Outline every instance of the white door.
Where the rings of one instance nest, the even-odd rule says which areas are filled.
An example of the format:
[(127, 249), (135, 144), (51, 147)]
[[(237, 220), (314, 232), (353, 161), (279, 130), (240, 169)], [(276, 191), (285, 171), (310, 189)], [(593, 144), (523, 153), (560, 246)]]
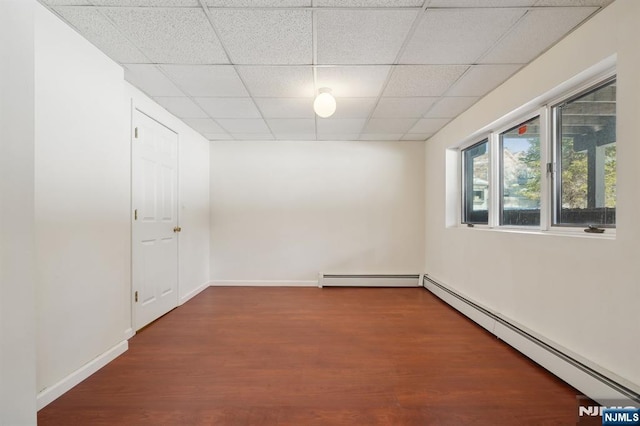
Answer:
[(133, 206), (132, 247), (133, 304), (134, 326), (138, 330), (177, 306), (178, 302), (178, 246), (177, 242), (179, 230), (177, 215), (177, 169), (178, 141), (177, 134), (138, 110), (134, 110), (133, 124), (134, 132), (132, 139), (132, 202)]

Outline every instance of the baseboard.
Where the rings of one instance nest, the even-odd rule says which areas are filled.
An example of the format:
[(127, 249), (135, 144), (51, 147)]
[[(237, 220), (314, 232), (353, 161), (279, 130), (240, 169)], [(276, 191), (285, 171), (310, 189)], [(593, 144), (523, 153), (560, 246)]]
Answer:
[(207, 283), (202, 284), (196, 288), (180, 298), (179, 302), (179, 306), (185, 303), (210, 286), (212, 284), (209, 282), (205, 282)]
[(135, 331), (130, 327), (131, 328), (126, 329), (124, 333), (124, 339), (127, 340), (131, 338), (135, 335)]
[(37, 394), (37, 409), (40, 410), (84, 380), (125, 352), (128, 348), (128, 341), (124, 340), (80, 368), (67, 376), (52, 386), (44, 389)]
[(262, 287), (318, 287), (318, 282), (314, 280), (305, 281), (287, 280), (214, 280), (209, 284), (212, 286), (223, 286)]
[(495, 328), (495, 321), (481, 306), (477, 305), (474, 307), (449, 294), (440, 286), (436, 286), (426, 279), (425, 278), (424, 283), (425, 288), (437, 296), (451, 306), (488, 331), (493, 333)]
[(431, 277), (425, 275), (424, 287), (444, 301), (512, 347), (584, 394), (604, 405), (612, 400), (640, 402), (640, 395), (634, 387), (626, 381), (612, 373), (608, 372), (561, 346), (501, 315), (486, 308)]

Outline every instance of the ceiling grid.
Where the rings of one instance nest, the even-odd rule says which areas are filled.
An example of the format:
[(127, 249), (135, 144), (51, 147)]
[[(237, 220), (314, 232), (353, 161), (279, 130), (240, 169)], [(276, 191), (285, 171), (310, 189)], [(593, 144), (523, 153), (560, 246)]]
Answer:
[[(39, 0), (124, 68), (126, 79), (209, 140), (425, 140), (519, 70), (614, 0)], [(320, 118), (313, 113), (313, 99), (321, 87), (330, 87), (337, 101), (337, 111), (331, 118)]]

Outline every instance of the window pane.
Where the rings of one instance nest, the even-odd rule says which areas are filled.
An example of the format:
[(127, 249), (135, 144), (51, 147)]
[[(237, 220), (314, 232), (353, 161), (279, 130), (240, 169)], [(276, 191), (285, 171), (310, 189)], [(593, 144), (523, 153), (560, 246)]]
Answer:
[(488, 224), (489, 167), (488, 144), (488, 140), (485, 140), (463, 151), (464, 184), (463, 191), (463, 222), (467, 223)]
[(501, 225), (535, 226), (540, 225), (540, 118), (536, 117), (500, 134), (501, 176)]
[(565, 225), (590, 225), (615, 226), (616, 198), (616, 86), (614, 80), (555, 108), (558, 129), (555, 142), (556, 155), (560, 173), (556, 174), (555, 223)]

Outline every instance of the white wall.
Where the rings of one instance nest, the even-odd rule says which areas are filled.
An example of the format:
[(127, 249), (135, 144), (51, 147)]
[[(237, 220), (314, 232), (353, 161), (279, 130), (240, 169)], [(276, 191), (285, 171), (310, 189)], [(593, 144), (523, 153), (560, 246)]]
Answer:
[(124, 137), (124, 116), (122, 111), (123, 69), (40, 5), (36, 11), (35, 47), (36, 51), (35, 68), (35, 205), (37, 269), (37, 354), (37, 390), (43, 391), (126, 339), (126, 332), (131, 326), (130, 303), (130, 165), (129, 142)]
[[(640, 267), (638, 260), (640, 228), (636, 213), (640, 210), (640, 146), (635, 125), (640, 117), (640, 50), (637, 45), (640, 35), (640, 1), (618, 0), (450, 124), (426, 143), (426, 191), (428, 203), (425, 234), (426, 241), (425, 272), (462, 293), (583, 357), (591, 364), (636, 389), (640, 389), (640, 367), (638, 361), (640, 350), (640, 312), (638, 308)], [(455, 146), (476, 131), (615, 53), (618, 57), (618, 182), (617, 235), (616, 240), (500, 232), (446, 226), (447, 199), (445, 186), (447, 149)]]
[(122, 69), (43, 7), (37, 6), (35, 40), (35, 232), (37, 270), (37, 388), (41, 407), (126, 349), (126, 340), (132, 335), (131, 300), (130, 155), (131, 109), (132, 104), (179, 133), (179, 158), (180, 224), (183, 230), (179, 238), (179, 256), (180, 301), (184, 302), (209, 284), (209, 142), (136, 89), (124, 82)]
[(33, 36), (35, 2), (24, 0), (0, 0), (0, 153), (0, 305), (0, 425), (36, 425), (36, 345), (34, 254), (34, 196), (33, 192), (34, 148), (33, 70), (34, 50)]
[(317, 283), (318, 272), (349, 273), (420, 273), (422, 268), (424, 224), (424, 142), (316, 142), (300, 141), (250, 142), (211, 142), (211, 278), (215, 284), (258, 284), (311, 285)]
[[(179, 295), (181, 304), (209, 285), (209, 141), (156, 103), (136, 88), (125, 82), (126, 110), (130, 121), (132, 105), (176, 132), (179, 138), (179, 223), (182, 230), (179, 236)], [(127, 125), (127, 135), (131, 134), (131, 125)]]

